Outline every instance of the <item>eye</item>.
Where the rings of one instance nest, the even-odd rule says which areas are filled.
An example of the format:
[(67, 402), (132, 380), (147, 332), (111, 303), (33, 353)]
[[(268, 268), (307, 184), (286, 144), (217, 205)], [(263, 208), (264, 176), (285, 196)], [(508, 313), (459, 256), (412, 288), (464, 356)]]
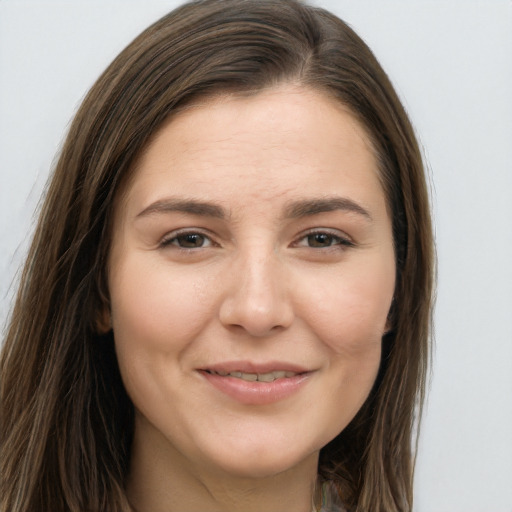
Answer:
[(354, 246), (353, 242), (348, 239), (348, 238), (325, 231), (317, 231), (308, 233), (295, 244), (300, 247), (320, 248), (329, 248), (335, 246), (345, 246), (350, 247)]
[(162, 240), (161, 246), (175, 246), (179, 248), (186, 249), (198, 249), (212, 246), (212, 242), (210, 238), (204, 234), (196, 232), (183, 232), (176, 234), (171, 234)]
[(307, 236), (306, 238), (309, 247), (329, 247), (338, 242), (340, 240), (335, 237), (329, 234), (325, 233), (316, 233)]

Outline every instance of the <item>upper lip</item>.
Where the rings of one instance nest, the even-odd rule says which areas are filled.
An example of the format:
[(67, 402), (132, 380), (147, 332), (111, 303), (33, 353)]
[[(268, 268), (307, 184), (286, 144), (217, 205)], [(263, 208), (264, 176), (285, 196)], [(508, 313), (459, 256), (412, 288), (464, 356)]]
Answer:
[(273, 362), (258, 363), (246, 361), (229, 361), (205, 366), (200, 368), (202, 370), (216, 372), (225, 372), (229, 373), (238, 371), (243, 373), (262, 374), (278, 371), (284, 371), (298, 373), (296, 374), (306, 373), (310, 371), (306, 368), (296, 364), (287, 362), (271, 361)]

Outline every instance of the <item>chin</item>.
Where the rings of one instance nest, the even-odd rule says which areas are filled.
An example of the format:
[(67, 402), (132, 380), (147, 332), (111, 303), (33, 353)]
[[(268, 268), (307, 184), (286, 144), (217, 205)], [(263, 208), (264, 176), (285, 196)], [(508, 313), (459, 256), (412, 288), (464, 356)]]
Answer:
[(255, 463), (256, 459), (252, 461), (239, 461), (227, 463), (224, 467), (225, 472), (232, 477), (243, 479), (263, 479), (272, 478), (291, 470), (300, 466), (303, 461), (296, 461), (292, 462), (281, 460), (275, 460), (275, 456), (273, 460), (260, 460)]
[(308, 451), (302, 450), (287, 451), (284, 443), (279, 448), (266, 446), (262, 447), (254, 447), (250, 448), (246, 446), (242, 449), (230, 449), (227, 457), (225, 452), (216, 456), (212, 454), (211, 461), (217, 460), (216, 465), (232, 477), (247, 479), (263, 479), (273, 477), (286, 472), (303, 467), (313, 468), (316, 475), (319, 450)]

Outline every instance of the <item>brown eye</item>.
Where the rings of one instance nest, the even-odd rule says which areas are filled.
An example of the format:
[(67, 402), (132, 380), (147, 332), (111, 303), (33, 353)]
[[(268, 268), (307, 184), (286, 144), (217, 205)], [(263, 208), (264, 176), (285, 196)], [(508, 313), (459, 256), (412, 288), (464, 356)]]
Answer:
[(185, 232), (172, 235), (171, 234), (163, 240), (160, 245), (163, 247), (174, 247), (178, 249), (199, 249), (212, 246), (212, 241), (208, 236), (197, 232)]
[(334, 236), (327, 233), (315, 233), (307, 236), (307, 242), (309, 247), (321, 248), (325, 247), (329, 247), (335, 244), (340, 243), (340, 239)]
[(183, 248), (199, 248), (205, 246), (206, 236), (196, 233), (190, 233), (188, 234), (180, 235), (175, 238), (176, 244)]

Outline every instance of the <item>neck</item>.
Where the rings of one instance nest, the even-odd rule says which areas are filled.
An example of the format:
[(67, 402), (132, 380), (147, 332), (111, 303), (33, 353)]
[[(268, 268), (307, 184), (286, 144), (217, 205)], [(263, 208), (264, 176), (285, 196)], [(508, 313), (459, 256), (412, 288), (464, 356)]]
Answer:
[(311, 512), (317, 475), (318, 453), (314, 453), (295, 467), (278, 473), (254, 477), (242, 477), (228, 473), (217, 467), (209, 467), (205, 464), (195, 464), (186, 458), (164, 440), (159, 443), (140, 443), (135, 435), (132, 451), (131, 469), (127, 484), (127, 494), (135, 512), (241, 512), (281, 512), (285, 509), (296, 512)]

